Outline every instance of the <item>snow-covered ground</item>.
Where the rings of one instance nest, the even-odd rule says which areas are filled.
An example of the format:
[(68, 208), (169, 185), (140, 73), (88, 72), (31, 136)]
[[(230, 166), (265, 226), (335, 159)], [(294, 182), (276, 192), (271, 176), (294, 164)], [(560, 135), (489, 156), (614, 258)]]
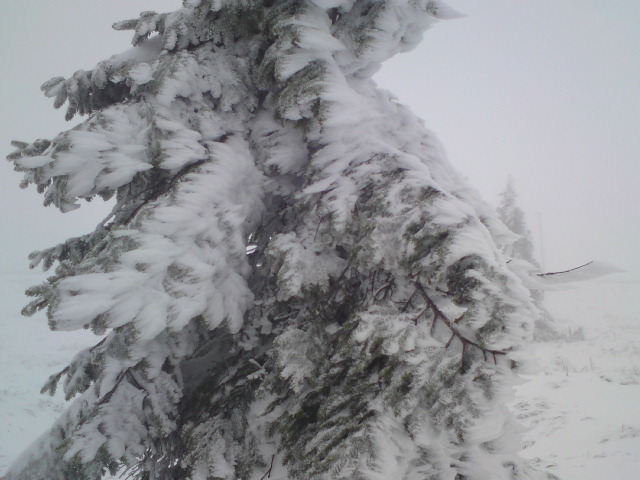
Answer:
[(545, 304), (556, 320), (557, 326), (566, 338), (555, 342), (535, 344), (535, 353), (540, 372), (526, 377), (528, 381), (518, 388), (513, 408), (522, 423), (531, 428), (525, 436), (526, 446), (523, 455), (539, 466), (555, 474), (563, 480), (637, 480), (640, 475), (640, 282), (615, 282), (617, 275), (612, 275), (606, 280), (572, 284), (571, 288), (547, 292)]
[[(517, 389), (513, 408), (522, 423), (531, 427), (525, 438), (527, 448), (522, 453), (536, 464), (556, 474), (563, 480), (636, 480), (640, 469), (640, 282), (617, 282), (612, 275), (609, 281), (593, 281), (576, 284), (570, 288), (548, 292), (545, 302), (566, 340), (534, 345), (540, 372), (527, 376), (528, 381)], [(49, 375), (62, 369), (75, 352), (94, 339), (88, 332), (50, 333), (43, 317), (25, 318), (18, 313), (25, 302), (22, 291), (45, 278), (43, 274), (0, 275), (0, 475), (5, 471), (9, 463), (50, 424), (63, 408), (63, 398), (38, 395), (39, 389)]]

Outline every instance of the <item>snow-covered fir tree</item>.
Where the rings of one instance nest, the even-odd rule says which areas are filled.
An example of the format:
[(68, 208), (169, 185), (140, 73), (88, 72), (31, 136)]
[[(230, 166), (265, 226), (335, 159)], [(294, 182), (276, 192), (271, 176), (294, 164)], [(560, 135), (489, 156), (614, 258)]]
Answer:
[(518, 198), (514, 183), (513, 178), (509, 175), (505, 189), (501, 192), (499, 205), (497, 208), (498, 217), (510, 231), (520, 236), (516, 241), (503, 246), (503, 250), (510, 258), (514, 258), (525, 261), (539, 268), (539, 264), (535, 258), (534, 251), (534, 247), (531, 239), (532, 235), (527, 225), (524, 211), (519, 207), (517, 199)]
[(533, 300), (539, 311), (539, 315), (535, 318), (534, 339), (540, 341), (556, 340), (562, 336), (558, 330), (551, 315), (544, 305), (544, 288), (548, 288), (540, 281), (540, 265), (535, 258), (531, 232), (527, 226), (525, 214), (518, 204), (518, 197), (513, 179), (510, 175), (505, 188), (500, 195), (500, 203), (496, 210), (499, 218), (507, 228), (518, 236), (513, 242), (503, 244), (501, 248), (507, 259), (510, 269), (518, 275), (530, 291)]
[(27, 291), (34, 299), (23, 311), (27, 316), (45, 308), (52, 330), (92, 329), (98, 337), (94, 346), (78, 353), (68, 367), (52, 376), (42, 390), (52, 392), (60, 384), (72, 405), (13, 466), (5, 479), (93, 480), (124, 470), (132, 479), (187, 480), (495, 480), (548, 478), (530, 469), (519, 457), (519, 428), (504, 405), (526, 357), (522, 347), (530, 340), (535, 307), (495, 244), (510, 235), (492, 212), (449, 166), (435, 136), (387, 92), (377, 89), (371, 77), (385, 59), (414, 47), (433, 22), (456, 14), (438, 0), (332, 0), (187, 0), (173, 13), (143, 12), (139, 18), (115, 24), (117, 30), (132, 30), (134, 47), (68, 79), (54, 78), (42, 86), (57, 108), (66, 104), (68, 120), (82, 115), (80, 124), (50, 140), (21, 143), (10, 157), (24, 174), (23, 186), (35, 185), (47, 204), (66, 212), (97, 196), (115, 201), (112, 212), (92, 232), (31, 255), (32, 266), (56, 267), (51, 278)]

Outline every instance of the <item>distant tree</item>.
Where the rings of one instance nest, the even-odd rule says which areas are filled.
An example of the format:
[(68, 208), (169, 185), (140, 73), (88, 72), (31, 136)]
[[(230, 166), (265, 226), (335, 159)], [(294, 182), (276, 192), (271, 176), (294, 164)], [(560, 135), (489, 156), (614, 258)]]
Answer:
[(499, 218), (508, 229), (519, 236), (515, 241), (503, 245), (502, 249), (510, 264), (510, 268), (519, 274), (524, 283), (529, 288), (534, 304), (539, 308), (539, 314), (535, 321), (534, 339), (541, 341), (556, 340), (562, 336), (558, 331), (550, 312), (544, 306), (544, 286), (538, 278), (542, 274), (539, 264), (535, 258), (531, 232), (527, 226), (524, 211), (519, 207), (513, 178), (509, 176), (504, 190), (500, 195), (500, 203), (496, 210)]
[(140, 18), (116, 24), (116, 30), (134, 30), (134, 47), (68, 79), (54, 78), (42, 86), (57, 108), (67, 103), (67, 119), (86, 114), (82, 123), (52, 139), (18, 144), (10, 157), (24, 174), (23, 187), (33, 183), (48, 204), (67, 212), (92, 197), (115, 198), (113, 210), (92, 232), (31, 256), (32, 265), (57, 266), (51, 278), (27, 291), (35, 299), (23, 311), (29, 315), (45, 308), (53, 330), (91, 329), (100, 337), (94, 346), (78, 353), (69, 366), (49, 379), (43, 391), (54, 392), (60, 382), (72, 404), (51, 429), (11, 469), (5, 479), (94, 480), (123, 470), (134, 479), (449, 480), (545, 479), (517, 456), (518, 430), (505, 404), (524, 358), (520, 347), (530, 339), (535, 308), (491, 239), (502, 228), (491, 209), (473, 195), (445, 160), (438, 142), (408, 110), (375, 85), (371, 78), (382, 60), (413, 47), (436, 18), (452, 17), (452, 11), (436, 0), (408, 2), (275, 0), (266, 2), (185, 0), (183, 8), (168, 14), (144, 12)]
[(500, 202), (497, 211), (499, 219), (505, 224), (509, 230), (521, 237), (517, 240), (503, 247), (505, 253), (511, 258), (515, 258), (526, 261), (538, 267), (540, 266), (534, 255), (534, 247), (531, 239), (532, 235), (527, 226), (524, 211), (519, 207), (517, 193), (515, 189), (513, 178), (509, 175), (505, 188), (500, 195)]

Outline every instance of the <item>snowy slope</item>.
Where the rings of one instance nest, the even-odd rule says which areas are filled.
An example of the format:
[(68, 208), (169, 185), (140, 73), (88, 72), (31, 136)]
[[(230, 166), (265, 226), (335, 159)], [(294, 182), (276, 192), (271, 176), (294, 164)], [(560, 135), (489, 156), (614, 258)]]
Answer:
[(634, 480), (639, 478), (640, 464), (640, 283), (620, 283), (612, 281), (578, 283), (571, 288), (547, 292), (545, 304), (555, 318), (560, 331), (567, 337), (556, 342), (534, 345), (540, 372), (527, 377), (528, 382), (518, 388), (514, 409), (521, 422), (532, 428), (525, 436), (526, 446), (523, 455), (564, 480), (601, 480), (607, 478), (618, 480)]
[(30, 318), (20, 316), (20, 310), (27, 302), (24, 292), (26, 288), (43, 280), (47, 276), (41, 273), (25, 274), (0, 275), (0, 476), (7, 468), (9, 463), (39, 435), (43, 433), (64, 408), (64, 401), (59, 392), (54, 398), (39, 394), (39, 390), (49, 375), (62, 369), (78, 350), (90, 344), (93, 334), (86, 332), (51, 332), (43, 315)]
[[(527, 382), (518, 388), (513, 408), (523, 424), (532, 427), (525, 437), (527, 447), (523, 454), (541, 467), (546, 468), (564, 480), (635, 480), (640, 470), (640, 283), (595, 282), (591, 281), (547, 293), (546, 305), (556, 319), (560, 330), (572, 340), (534, 345), (540, 371), (527, 377)], [(17, 454), (46, 429), (63, 407), (64, 402), (59, 396), (52, 399), (38, 394), (39, 388), (49, 375), (61, 369), (77, 350), (91, 342), (92, 333), (50, 333), (43, 317), (25, 318), (18, 313), (25, 301), (22, 291), (45, 277), (41, 274), (0, 275), (0, 471), (1, 475)]]

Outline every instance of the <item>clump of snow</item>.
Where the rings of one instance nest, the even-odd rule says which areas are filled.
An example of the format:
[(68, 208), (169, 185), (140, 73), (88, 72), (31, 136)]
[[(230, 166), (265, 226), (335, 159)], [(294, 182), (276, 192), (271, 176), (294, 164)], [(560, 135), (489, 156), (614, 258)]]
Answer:
[(129, 77), (138, 85), (142, 85), (147, 83), (153, 80), (153, 69), (149, 64), (145, 63), (141, 63), (132, 68), (129, 72)]

